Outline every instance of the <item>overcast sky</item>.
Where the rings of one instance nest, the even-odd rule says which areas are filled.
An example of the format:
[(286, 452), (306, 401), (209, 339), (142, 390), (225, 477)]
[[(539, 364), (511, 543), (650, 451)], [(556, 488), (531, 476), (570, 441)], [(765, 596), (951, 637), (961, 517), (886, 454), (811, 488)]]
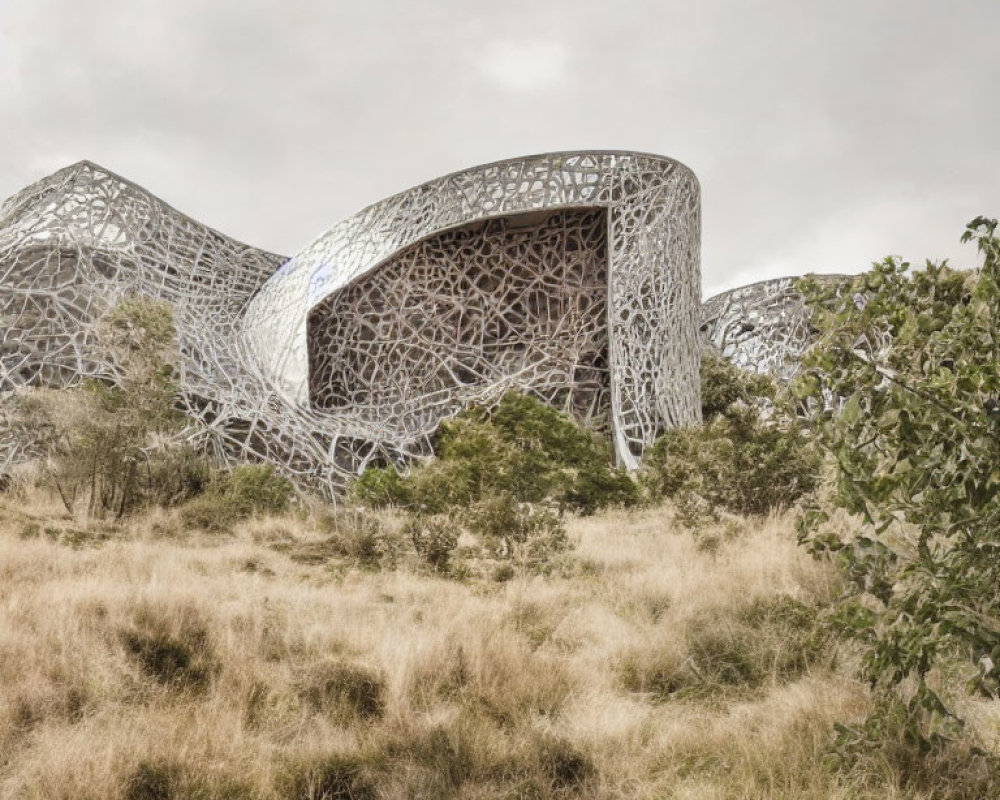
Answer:
[(290, 255), (340, 219), (385, 196), (451, 171), (502, 158), (566, 149), (630, 149), (665, 154), (689, 165), (701, 181), (703, 210), (703, 282), (706, 295), (759, 279), (815, 271), (856, 272), (891, 252), (915, 260), (949, 257), (956, 266), (974, 265), (974, 249), (957, 242), (966, 222), (979, 214), (1000, 216), (1000, 0), (777, 0), (625, 1), (481, 0), (0, 0), (0, 196), (4, 197), (61, 167), (86, 157), (146, 187), (187, 214), (251, 244)]

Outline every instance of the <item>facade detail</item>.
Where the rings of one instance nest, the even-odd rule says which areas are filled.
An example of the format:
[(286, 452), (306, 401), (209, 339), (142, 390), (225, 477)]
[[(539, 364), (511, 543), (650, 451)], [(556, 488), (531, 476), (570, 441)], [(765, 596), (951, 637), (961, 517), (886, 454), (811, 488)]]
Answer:
[[(35, 386), (71, 386), (85, 378), (115, 379), (113, 364), (102, 361), (94, 346), (98, 320), (123, 295), (142, 294), (173, 303), (181, 356), (181, 402), (192, 422), (184, 435), (212, 448), (220, 459), (268, 461), (292, 478), (331, 494), (369, 463), (397, 463), (426, 453), (439, 422), (473, 403), (490, 405), (511, 389), (529, 392), (612, 433), (619, 461), (632, 468), (662, 429), (699, 421), (700, 204), (697, 180), (688, 168), (668, 158), (625, 152), (577, 152), (536, 156), (485, 165), (434, 180), (378, 203), (349, 218), (288, 259), (244, 245), (192, 220), (121, 177), (84, 161), (23, 190), (0, 206), (0, 396)], [(12, 439), (0, 420), (0, 470), (31, 454), (30, 442)]]
[[(462, 284), (502, 274), (505, 255), (492, 264), (483, 253), (516, 246), (520, 216), (584, 210), (606, 214), (606, 290), (591, 299), (589, 328), (594, 326), (593, 310), (606, 303), (605, 363), (607, 372), (607, 415), (619, 461), (632, 468), (638, 464), (642, 451), (663, 429), (699, 420), (698, 323), (700, 300), (700, 197), (696, 178), (686, 167), (671, 159), (634, 153), (588, 152), (551, 154), (490, 164), (439, 178), (376, 204), (339, 224), (288, 261), (251, 302), (244, 318), (243, 332), (264, 375), (291, 401), (310, 408), (310, 391), (320, 407), (344, 389), (309, 380), (310, 363), (330, 374), (355, 374), (357, 397), (367, 398), (381, 379), (378, 369), (397, 370), (397, 363), (374, 366), (367, 379), (350, 365), (367, 346), (350, 337), (343, 351), (329, 336), (344, 332), (339, 322), (325, 323), (323, 314), (348, 307), (360, 312), (370, 336), (383, 337), (384, 326), (406, 314), (383, 299), (381, 291), (395, 272), (397, 303), (408, 258), (411, 271), (423, 269), (404, 250), (432, 237), (499, 219), (501, 223), (469, 237), (470, 261), (453, 262), (464, 246), (435, 241), (422, 244), (424, 257), (436, 248), (442, 261), (431, 267), (416, 295), (443, 307), (478, 298)], [(475, 314), (510, 327), (528, 319), (534, 343), (517, 353), (503, 333), (481, 335), (482, 348), (502, 351), (503, 368), (483, 370), (480, 362), (466, 365), (440, 345), (456, 332), (454, 317), (439, 317), (419, 329), (407, 323), (408, 337), (395, 343), (391, 358), (402, 358), (401, 377), (393, 410), (369, 404), (343, 413), (366, 441), (388, 452), (424, 452), (437, 424), (467, 402), (491, 403), (508, 389), (536, 390), (544, 397), (573, 382), (577, 356), (570, 351), (585, 342), (587, 334), (574, 330), (552, 339), (558, 321), (517, 309), (515, 295), (502, 283), (486, 294), (459, 326), (475, 337)], [(544, 249), (545, 221), (539, 220), (519, 282), (521, 287), (546, 286)], [(597, 279), (596, 266), (577, 288), (548, 286), (548, 291), (567, 309), (589, 280)], [(577, 225), (567, 218), (549, 225)]]
[[(718, 294), (705, 301), (702, 307), (701, 331), (704, 343), (742, 369), (770, 375), (786, 383), (798, 374), (803, 354), (815, 339), (810, 313), (796, 287), (797, 277), (785, 277), (755, 283)], [(841, 276), (815, 276), (822, 280), (837, 280)]]

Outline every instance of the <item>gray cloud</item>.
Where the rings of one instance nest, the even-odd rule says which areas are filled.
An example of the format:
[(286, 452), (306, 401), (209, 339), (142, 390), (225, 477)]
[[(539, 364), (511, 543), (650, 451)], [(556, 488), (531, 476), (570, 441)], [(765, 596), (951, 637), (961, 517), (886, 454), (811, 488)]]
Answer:
[(486, 161), (554, 149), (607, 148), (648, 150), (679, 158), (695, 170), (702, 182), (704, 210), (703, 273), (707, 293), (763, 277), (809, 270), (854, 271), (889, 253), (973, 263), (974, 251), (957, 243), (963, 224), (978, 213), (1000, 214), (1000, 114), (993, 99), (1000, 58), (992, 39), (1000, 19), (1000, 6), (991, 0), (830, 2), (706, 0), (699, 3), (509, 1), (504, 3), (382, 0), (350, 4), (333, 0), (104, 0), (99, 4), (52, 0), (0, 0), (0, 196), (73, 161), (88, 157), (147, 187), (188, 214), (252, 243), (288, 254), (361, 206), (439, 174)]

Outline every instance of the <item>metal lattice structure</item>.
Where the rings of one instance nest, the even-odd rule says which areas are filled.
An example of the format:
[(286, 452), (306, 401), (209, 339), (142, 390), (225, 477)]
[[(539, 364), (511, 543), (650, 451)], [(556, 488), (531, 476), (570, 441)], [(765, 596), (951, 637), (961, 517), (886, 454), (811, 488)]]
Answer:
[[(285, 264), (252, 301), (245, 316), (244, 331), (262, 369), (289, 398), (306, 406), (310, 401), (309, 365), (325, 358), (310, 353), (323, 347), (340, 349), (318, 316), (342, 305), (341, 293), (351, 293), (355, 304), (367, 293), (362, 305), (371, 322), (392, 314), (377, 287), (381, 270), (400, 267), (391, 261), (408, 247), (446, 232), (500, 218), (516, 223), (519, 215), (588, 209), (606, 214), (606, 288), (594, 300), (606, 302), (607, 415), (620, 462), (635, 467), (645, 446), (664, 428), (696, 422), (699, 418), (698, 359), (700, 202), (697, 180), (687, 168), (671, 159), (634, 153), (604, 152), (550, 154), (485, 165), (437, 179), (376, 204), (331, 229)], [(437, 345), (429, 330), (455, 323), (433, 320), (406, 340), (409, 377), (439, 370), (443, 358), (455, 379), (425, 393), (408, 377), (397, 392), (401, 404), (369, 416), (370, 408), (356, 416), (365, 439), (394, 443), (390, 449), (422, 452), (440, 420), (455, 412), (456, 398), (490, 404), (509, 388), (550, 394), (568, 360), (564, 355), (546, 367), (526, 358), (490, 375), (461, 363)], [(477, 298), (462, 288), (468, 263), (460, 259), (461, 265), (428, 278), (422, 291), (427, 302), (453, 303)], [(497, 273), (479, 254), (472, 272)], [(514, 296), (501, 286), (494, 295), (502, 305)], [(545, 284), (545, 267), (535, 264), (535, 283)], [(372, 375), (361, 395), (374, 391), (377, 378)], [(518, 311), (499, 315), (516, 325)], [(469, 307), (473, 313), (488, 313), (489, 309)], [(476, 376), (466, 383), (466, 369)], [(581, 337), (575, 332), (561, 343)]]
[[(798, 277), (786, 277), (759, 282), (727, 291), (711, 297), (703, 303), (701, 332), (705, 343), (737, 366), (750, 371), (769, 374), (783, 382), (791, 380), (799, 371), (803, 354), (815, 340), (816, 333), (811, 324), (811, 315), (795, 285)], [(842, 276), (813, 276), (820, 280), (837, 281)]]
[(313, 407), (333, 410), (351, 408), (375, 422), (388, 415), (406, 427), (421, 424), (418, 416), (425, 406), (441, 404), (443, 412), (450, 414), (477, 400), (485, 387), (514, 382), (598, 428), (608, 422), (606, 214), (600, 210), (559, 212), (535, 222), (532, 217), (494, 219), (470, 228), (439, 234), (407, 247), (364, 280), (350, 285), (316, 306), (309, 315), (310, 401)]
[[(288, 261), (225, 237), (176, 211), (128, 181), (85, 161), (15, 194), (0, 210), (0, 395), (38, 385), (70, 386), (89, 376), (114, 380), (114, 365), (102, 361), (94, 346), (98, 320), (123, 295), (139, 293), (172, 303), (181, 352), (181, 401), (192, 421), (186, 435), (209, 444), (221, 458), (269, 461), (292, 478), (331, 494), (372, 461), (397, 461), (426, 453), (438, 423), (471, 403), (492, 404), (510, 389), (526, 390), (611, 430), (621, 462), (635, 467), (645, 446), (664, 428), (698, 421), (699, 205), (698, 183), (687, 167), (668, 159), (631, 152), (553, 154), (490, 164), (444, 177), (389, 198), (344, 221)], [(30, 453), (30, 443), (5, 439), (0, 428), (0, 467)]]
[[(237, 323), (247, 301), (285, 259), (232, 240), (173, 209), (138, 186), (86, 160), (59, 171), (9, 198), (0, 208), (0, 405), (6, 395), (36, 386), (71, 387), (88, 378), (115, 380), (115, 365), (103, 359), (95, 347), (99, 320), (122, 296), (139, 294), (170, 302), (174, 307), (180, 348), (183, 354), (184, 393), (181, 399), (199, 430), (216, 423), (212, 398), (239, 383), (239, 358), (227, 345), (237, 338)], [(0, 471), (34, 454), (30, 435), (13, 434), (0, 418)]]

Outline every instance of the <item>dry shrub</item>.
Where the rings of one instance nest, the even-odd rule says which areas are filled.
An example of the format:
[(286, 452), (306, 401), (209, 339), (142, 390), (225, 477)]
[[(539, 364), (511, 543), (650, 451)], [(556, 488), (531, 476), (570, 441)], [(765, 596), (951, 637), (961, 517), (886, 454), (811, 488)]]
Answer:
[(325, 509), (316, 515), (315, 526), (326, 538), (289, 545), (275, 545), (275, 549), (287, 553), (293, 560), (315, 564), (324, 563), (332, 558), (340, 557), (351, 560), (361, 567), (371, 569), (394, 567), (403, 553), (403, 537), (389, 529), (378, 515), (362, 509)]
[(513, 726), (538, 717), (553, 718), (559, 713), (569, 698), (573, 688), (572, 678), (559, 659), (536, 652), (520, 636), (502, 631), (481, 632), (476, 638), (464, 642), (454, 639), (439, 644), (411, 668), (409, 694), (416, 706), (425, 708), (446, 699), (504, 725)]
[(570, 544), (564, 520), (551, 510), (541, 506), (519, 502), (512, 494), (502, 493), (484, 499), (471, 506), (462, 516), (465, 526), (484, 543), (497, 557), (510, 560), (536, 571), (544, 571), (553, 557), (569, 548)]
[(458, 544), (461, 529), (454, 520), (444, 513), (435, 515), (414, 515), (404, 523), (403, 534), (410, 539), (416, 552), (428, 566), (438, 573), (444, 574), (448, 572), (453, 554)]
[(577, 790), (596, 777), (597, 771), (592, 759), (566, 739), (549, 735), (541, 735), (537, 737), (535, 749), (538, 773), (541, 779), (542, 786), (556, 790)]
[[(823, 765), (836, 720), (864, 718), (868, 701), (863, 686), (831, 671), (826, 648), (810, 639), (823, 598), (838, 590), (831, 572), (798, 551), (788, 518), (750, 524), (714, 558), (700, 552), (692, 535), (673, 531), (670, 511), (657, 510), (567, 521), (585, 566), (568, 579), (523, 572), (504, 585), (479, 577), (460, 584), (422, 570), (328, 572), (276, 556), (269, 545), (326, 541), (336, 534), (308, 517), (257, 518), (229, 538), (176, 540), (137, 535), (117, 537), (99, 550), (64, 548), (44, 534), (22, 541), (17, 531), (29, 518), (49, 527), (52, 519), (36, 510), (0, 521), (0, 797), (117, 800), (156, 798), (288, 800), (307, 798), (592, 798), (774, 798), (778, 800), (925, 800), (930, 797), (992, 796), (976, 762), (935, 761), (905, 789), (901, 768), (837, 772)], [(638, 695), (621, 691), (631, 658)], [(655, 691), (670, 702), (648, 702)]]
[(425, 728), (406, 727), (393, 733), (383, 744), (383, 752), (395, 765), (406, 765), (405, 790), (409, 796), (429, 795), (446, 796), (484, 772), (483, 755), (483, 727), (465, 718), (458, 718), (447, 724), (438, 723)]
[(201, 773), (178, 761), (166, 760), (145, 760), (139, 762), (125, 779), (123, 800), (253, 800), (260, 796), (250, 784), (230, 775), (215, 773)]
[(629, 691), (648, 694), (655, 700), (664, 700), (671, 696), (706, 697), (728, 689), (757, 689), (763, 686), (794, 680), (831, 657), (831, 636), (819, 618), (817, 609), (785, 595), (775, 598), (759, 598), (743, 606), (699, 613), (685, 623), (683, 639), (672, 638), (653, 647), (638, 648), (624, 655), (619, 666), (622, 685)]
[(488, 718), (467, 710), (445, 721), (422, 727), (407, 725), (395, 730), (380, 744), (378, 752), (394, 773), (379, 784), (386, 796), (421, 797), (487, 796), (545, 798), (574, 796), (596, 783), (598, 771), (593, 759), (565, 738), (525, 727), (507, 728)]
[(188, 605), (173, 608), (143, 602), (134, 612), (132, 624), (120, 631), (121, 641), (127, 653), (145, 674), (162, 684), (176, 689), (204, 690), (219, 670), (219, 664), (213, 651), (208, 623), (198, 608)]
[(378, 781), (386, 766), (377, 755), (337, 753), (291, 760), (284, 765), (277, 777), (276, 788), (280, 797), (307, 800), (375, 800), (378, 796)]
[(374, 670), (344, 661), (328, 659), (310, 666), (298, 680), (298, 694), (311, 709), (341, 721), (349, 721), (353, 719), (370, 720), (383, 716), (386, 703), (386, 685), (384, 677)]
[(78, 722), (83, 716), (88, 706), (93, 700), (84, 684), (76, 681), (61, 681), (58, 676), (44, 676), (43, 680), (22, 688), (8, 698), (4, 706), (0, 706), (0, 719), (6, 718), (6, 723), (14, 737), (22, 736), (46, 722), (60, 721), (70, 723)]

